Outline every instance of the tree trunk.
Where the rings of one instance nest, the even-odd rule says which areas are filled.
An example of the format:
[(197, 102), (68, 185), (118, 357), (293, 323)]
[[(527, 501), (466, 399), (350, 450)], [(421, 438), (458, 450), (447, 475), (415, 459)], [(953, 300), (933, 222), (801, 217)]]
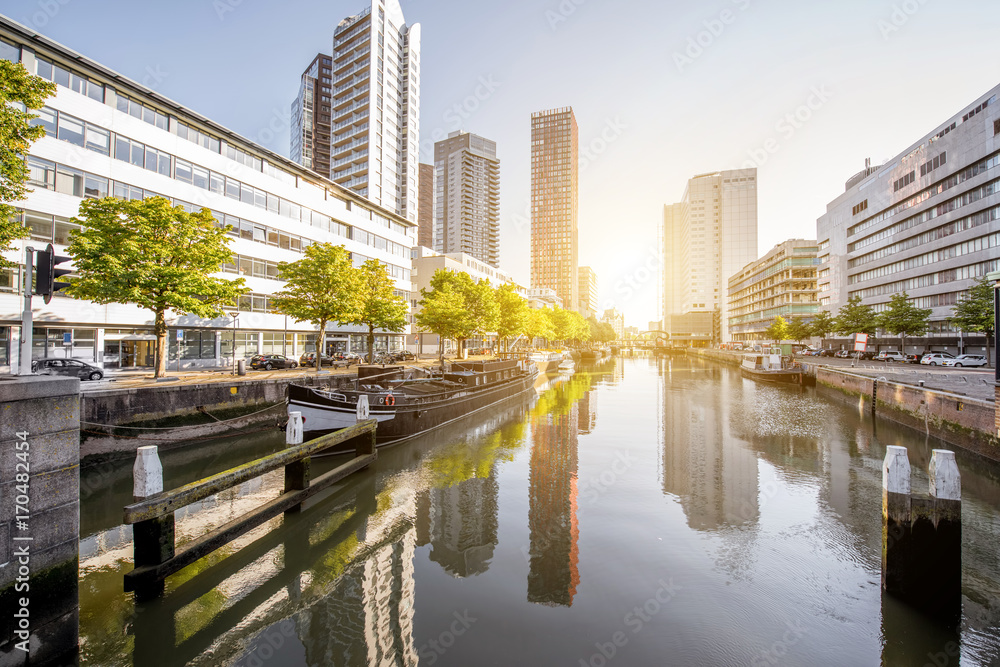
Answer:
[(369, 363), (374, 363), (374, 340), (375, 342), (374, 326), (369, 325), (369, 330), (367, 340), (368, 347), (369, 353)]
[(315, 361), (317, 374), (322, 371), (322, 363), (323, 349), (325, 346), (325, 330), (327, 323), (326, 319), (319, 322), (319, 333), (317, 337), (316, 350), (316, 356)]
[(155, 311), (154, 326), (154, 333), (156, 337), (154, 378), (160, 378), (164, 376), (166, 372), (166, 350), (167, 328), (164, 309)]

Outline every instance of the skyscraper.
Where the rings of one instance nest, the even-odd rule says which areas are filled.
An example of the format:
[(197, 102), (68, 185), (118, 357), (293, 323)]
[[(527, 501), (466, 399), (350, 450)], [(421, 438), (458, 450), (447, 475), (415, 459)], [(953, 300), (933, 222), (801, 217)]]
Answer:
[(331, 83), (329, 72), (332, 61), (330, 56), (321, 53), (317, 55), (302, 75), (299, 94), (292, 105), (291, 114), (292, 121), (290, 155), (292, 160), (325, 177), (330, 176), (330, 116), (329, 103)]
[(420, 164), (418, 178), (418, 245), (431, 249), (435, 249), (434, 236), (435, 196), (434, 169), (433, 165), (425, 164)]
[(596, 274), (591, 267), (579, 267), (578, 272), (578, 304), (577, 311), (586, 318), (597, 315), (599, 295), (597, 278)]
[(681, 203), (668, 206), (664, 208), (664, 325), (667, 331), (691, 342), (729, 342), (727, 287), (729, 278), (757, 257), (757, 185), (756, 168), (717, 172), (696, 176), (689, 181)]
[(302, 85), (292, 110), (291, 153), (294, 160), (412, 221), (417, 222), (417, 195), (419, 139), (420, 25), (407, 26), (398, 0), (374, 0), (359, 14), (344, 19), (333, 32), (333, 58), (319, 55), (302, 76)]
[(532, 114), (532, 228), (531, 287), (554, 289), (569, 310), (578, 305), (578, 126), (571, 106)]
[(463, 132), (453, 132), (445, 139), (435, 143), (434, 181), (435, 185), (435, 250), (444, 253), (463, 252), (499, 269), (499, 207), (500, 185), (496, 143), (474, 134)]

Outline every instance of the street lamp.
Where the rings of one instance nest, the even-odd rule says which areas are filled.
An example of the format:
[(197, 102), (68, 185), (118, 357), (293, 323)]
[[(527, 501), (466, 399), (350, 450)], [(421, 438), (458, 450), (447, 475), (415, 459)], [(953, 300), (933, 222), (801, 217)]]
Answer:
[(233, 375), (237, 376), (236, 337), (237, 326), (239, 314), (238, 312), (233, 315), (233, 342), (232, 346), (233, 364)]

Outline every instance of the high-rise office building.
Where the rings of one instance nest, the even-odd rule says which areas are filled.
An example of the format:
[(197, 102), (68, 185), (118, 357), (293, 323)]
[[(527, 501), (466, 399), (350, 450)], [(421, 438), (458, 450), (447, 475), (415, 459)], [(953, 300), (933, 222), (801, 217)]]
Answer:
[(880, 167), (869, 167), (849, 179), (843, 193), (827, 205), (827, 213), (817, 220), (820, 265), (819, 284), (821, 308), (834, 314), (855, 295), (881, 313), (894, 295), (906, 292), (915, 307), (931, 310), (927, 338), (907, 337), (907, 352), (940, 351), (985, 354), (985, 337), (959, 333), (950, 322), (954, 307), (976, 280), (1000, 268), (1000, 209), (997, 205), (997, 175), (1000, 171), (1000, 85), (977, 99)]
[(398, 0), (373, 0), (360, 14), (343, 19), (334, 31), (332, 57), (318, 56), (303, 75), (300, 95), (293, 104), (291, 150), (293, 160), (413, 222), (417, 221), (419, 147), (420, 25), (407, 26)]
[(592, 316), (596, 317), (598, 306), (598, 283), (596, 274), (591, 267), (579, 267), (578, 272), (578, 304), (577, 311), (586, 318)]
[(434, 166), (429, 164), (420, 164), (418, 178), (418, 246), (434, 248), (435, 187), (434, 180)]
[(500, 166), (495, 142), (467, 132), (455, 132), (435, 144), (434, 178), (435, 190), (435, 250), (446, 254), (464, 252), (494, 267), (499, 268), (499, 226)]
[(532, 114), (531, 136), (532, 142), (532, 220), (531, 287), (553, 289), (568, 309), (577, 307), (578, 277), (578, 126), (571, 106)]
[(728, 342), (729, 334), (727, 289), (729, 278), (757, 257), (757, 179), (756, 168), (717, 172), (696, 176), (689, 181), (681, 203), (664, 207), (664, 326), (675, 338), (692, 343)]
[(328, 177), (330, 173), (330, 117), (329, 102), (321, 102), (330, 98), (331, 81), (328, 73), (332, 63), (332, 57), (321, 53), (317, 55), (302, 75), (299, 94), (292, 104), (291, 112), (290, 155), (292, 160), (321, 175)]

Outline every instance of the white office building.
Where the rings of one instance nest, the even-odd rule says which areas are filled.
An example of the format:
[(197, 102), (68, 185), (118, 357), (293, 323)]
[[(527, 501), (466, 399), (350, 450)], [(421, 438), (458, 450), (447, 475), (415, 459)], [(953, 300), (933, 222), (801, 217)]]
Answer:
[(419, 183), (420, 24), (407, 26), (398, 0), (371, 0), (371, 4), (358, 14), (342, 20), (334, 31), (332, 56), (318, 55), (303, 73), (300, 93), (292, 106), (291, 155), (294, 160), (412, 222), (417, 222)]
[[(32, 192), (17, 207), (31, 234), (3, 256), (23, 266), (26, 246), (41, 248), (51, 242), (62, 255), (83, 198), (113, 196), (129, 199), (160, 195), (189, 210), (210, 209), (220, 223), (230, 225), (234, 259), (219, 276), (244, 276), (250, 291), (222, 317), (212, 320), (169, 314), (170, 368), (226, 366), (253, 353), (274, 353), (295, 356), (317, 348), (317, 327), (274, 313), (270, 297), (284, 287), (277, 278), (279, 262), (295, 262), (310, 243), (328, 242), (347, 247), (357, 265), (371, 257), (387, 264), (401, 296), (408, 298), (410, 290), (410, 252), (416, 237), (414, 223), (252, 142), (145, 87), (10, 20), (0, 17), (0, 57), (22, 63), (29, 71), (58, 84), (56, 96), (50, 97), (36, 122), (44, 126), (48, 135), (31, 145), (28, 162)], [(75, 357), (113, 368), (153, 365), (152, 313), (129, 305), (100, 305), (56, 295), (47, 306), (35, 297), (33, 357)], [(22, 267), (0, 271), (0, 372), (8, 371), (16, 359), (20, 337)], [(324, 349), (360, 351), (366, 346), (364, 329), (330, 324), (325, 334)], [(395, 349), (404, 343), (404, 334), (379, 333), (377, 347)]]

